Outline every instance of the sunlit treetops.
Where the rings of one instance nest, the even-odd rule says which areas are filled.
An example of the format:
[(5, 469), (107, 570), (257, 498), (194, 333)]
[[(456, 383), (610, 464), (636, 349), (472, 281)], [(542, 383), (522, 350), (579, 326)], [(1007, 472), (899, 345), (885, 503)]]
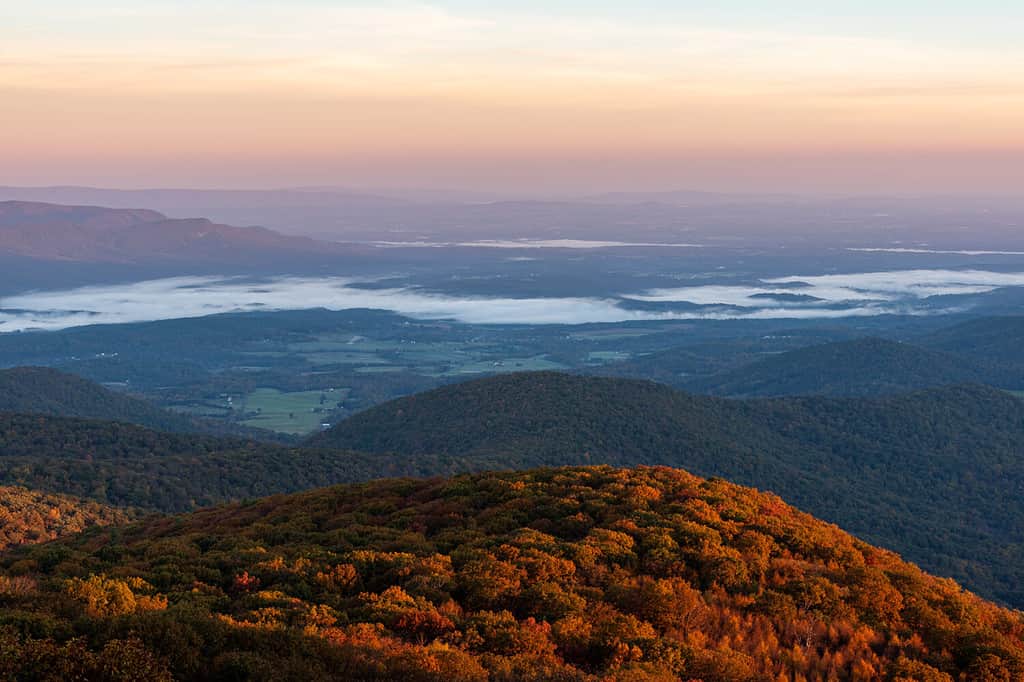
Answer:
[[(1015, 680), (1024, 677), (1024, 621), (1020, 613), (1001, 609), (785, 504), (776, 496), (667, 468), (620, 469), (596, 467), (466, 475), (449, 479), (391, 480), (332, 488), (148, 520), (128, 527), (95, 529), (77, 537), (8, 554), (0, 563), (1, 669), (22, 671), (22, 679), (39, 679), (61, 665), (88, 671), (103, 666), (110, 649), (128, 651), (139, 666), (179, 679), (628, 680)], [(17, 651), (68, 652), (67, 657), (18, 655)]]
[(64, 535), (76, 533), (93, 526), (128, 522), (133, 516), (131, 512), (64, 495), (43, 493), (13, 486), (0, 486), (0, 550), (19, 545), (48, 541)]

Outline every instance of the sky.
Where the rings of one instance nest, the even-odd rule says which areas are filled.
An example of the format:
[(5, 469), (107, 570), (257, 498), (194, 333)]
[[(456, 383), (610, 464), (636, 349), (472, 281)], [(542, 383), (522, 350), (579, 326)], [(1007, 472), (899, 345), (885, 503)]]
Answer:
[(36, 0), (32, 3), (0, 0), (0, 184), (135, 187), (270, 187), (311, 186), (455, 188), (535, 192), (698, 189), (728, 191), (1015, 193), (1024, 165), (1024, 5), (1002, 1), (795, 1), (658, 2), (455, 0), (351, 2), (319, 0), (124, 0)]

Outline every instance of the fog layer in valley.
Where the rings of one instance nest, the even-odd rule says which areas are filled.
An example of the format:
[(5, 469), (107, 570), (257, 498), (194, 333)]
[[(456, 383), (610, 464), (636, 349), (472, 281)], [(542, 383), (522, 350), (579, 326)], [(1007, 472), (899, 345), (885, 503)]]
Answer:
[(989, 293), (999, 288), (1024, 286), (1024, 272), (937, 269), (765, 278), (756, 285), (706, 285), (650, 290), (613, 297), (484, 297), (432, 292), (417, 287), (367, 288), (358, 280), (341, 277), (283, 277), (258, 280), (227, 277), (182, 277), (55, 291), (30, 292), (0, 299), (0, 332), (34, 329), (59, 329), (90, 324), (124, 323), (257, 310), (332, 309), (381, 309), (423, 319), (447, 319), (476, 324), (567, 324), (676, 319), (800, 319), (951, 312), (963, 309), (963, 300), (937, 298)]

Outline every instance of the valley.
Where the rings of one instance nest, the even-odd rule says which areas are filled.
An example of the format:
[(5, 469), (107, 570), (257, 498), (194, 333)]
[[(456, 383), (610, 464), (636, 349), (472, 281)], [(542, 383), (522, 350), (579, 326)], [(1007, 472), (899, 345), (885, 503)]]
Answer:
[[(643, 252), (647, 271), (618, 270), (650, 246), (431, 245), (429, 249), (459, 274), (445, 279), (408, 264), (418, 246), (387, 246), (387, 260), (363, 262), (361, 276), (204, 275), (26, 291), (0, 299), (0, 436), (0, 482), (8, 550), (0, 555), (0, 642), (91, 676), (118, 650), (153, 679), (197, 679), (197, 665), (220, 678), (266, 679), (282, 665), (294, 679), (329, 679), (336, 666), (369, 679), (513, 679), (542, 670), (568, 680), (644, 675), (758, 682), (768, 675), (828, 670), (855, 680), (846, 656), (877, 676), (938, 679), (986, 668), (1013, 676), (1024, 669), (1013, 608), (1024, 607), (1024, 506), (1018, 503), (1024, 446), (1024, 318), (1014, 315), (1024, 294), (1013, 263), (978, 266), (978, 255), (936, 255), (956, 262), (929, 269), (857, 270), (852, 262), (879, 254), (840, 254), (803, 277), (784, 276), (792, 256), (760, 254), (755, 269), (709, 271), (690, 254)], [(991, 654), (948, 656), (937, 642), (935, 618), (957, 621), (968, 610)], [(654, 594), (686, 600), (700, 614), (685, 635), (648, 604)], [(592, 537), (637, 548), (602, 568), (590, 561)], [(506, 596), (479, 597), (468, 574), (490, 570)], [(222, 642), (200, 650), (155, 634), (164, 630)], [(98, 644), (76, 654), (55, 652), (71, 631)], [(285, 637), (279, 654), (254, 649), (255, 637)], [(792, 649), (813, 632), (816, 644), (789, 661), (773, 647)], [(644, 528), (654, 513), (670, 534), (657, 541)], [(739, 262), (751, 256), (742, 249), (717, 249), (714, 256)], [(891, 601), (883, 612), (859, 594), (880, 591)], [(454, 513), (470, 528), (465, 538), (446, 524)], [(579, 295), (600, 272), (612, 275), (587, 296)], [(798, 527), (772, 527), (774, 515), (799, 520)], [(36, 625), (4, 629), (5, 618)], [(723, 617), (757, 625), (725, 627)]]
[[(960, 342), (953, 335), (957, 316), (865, 319), (852, 324), (817, 320), (714, 322), (655, 321), (588, 325), (478, 325), (410, 318), (383, 311), (332, 311), (320, 310), (240, 313), (121, 325), (97, 325), (57, 331), (0, 335), (0, 366), (44, 365), (83, 376), (119, 392), (138, 396), (179, 413), (222, 423), (227, 428), (251, 427), (301, 436), (391, 398), (471, 378), (513, 372), (550, 370), (656, 380), (692, 392), (738, 397), (765, 395), (876, 395), (960, 383), (983, 383), (1014, 391), (1024, 389), (1024, 366), (1012, 354), (971, 340), (981, 325), (1013, 322), (1013, 318), (974, 318), (977, 322), (963, 322)], [(1024, 327), (994, 331), (1006, 345), (1024, 336)]]
[(574, 2), (141, 0), (98, 2), (5, 3), (0, 12), (0, 682), (1024, 682), (1024, 63), (1024, 4), (1000, 2)]

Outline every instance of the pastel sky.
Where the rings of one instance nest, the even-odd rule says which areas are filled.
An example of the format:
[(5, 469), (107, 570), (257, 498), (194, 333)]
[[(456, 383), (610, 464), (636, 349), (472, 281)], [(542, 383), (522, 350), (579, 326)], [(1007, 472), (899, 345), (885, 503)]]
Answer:
[(315, 185), (433, 187), (551, 191), (698, 189), (843, 192), (916, 191), (1015, 192), (1024, 168), (1024, 5), (997, 0), (951, 1), (803, 0), (698, 2), (574, 0), (351, 2), (320, 0), (98, 0), (1, 0), (0, 5), (0, 183), (124, 186), (258, 187)]

